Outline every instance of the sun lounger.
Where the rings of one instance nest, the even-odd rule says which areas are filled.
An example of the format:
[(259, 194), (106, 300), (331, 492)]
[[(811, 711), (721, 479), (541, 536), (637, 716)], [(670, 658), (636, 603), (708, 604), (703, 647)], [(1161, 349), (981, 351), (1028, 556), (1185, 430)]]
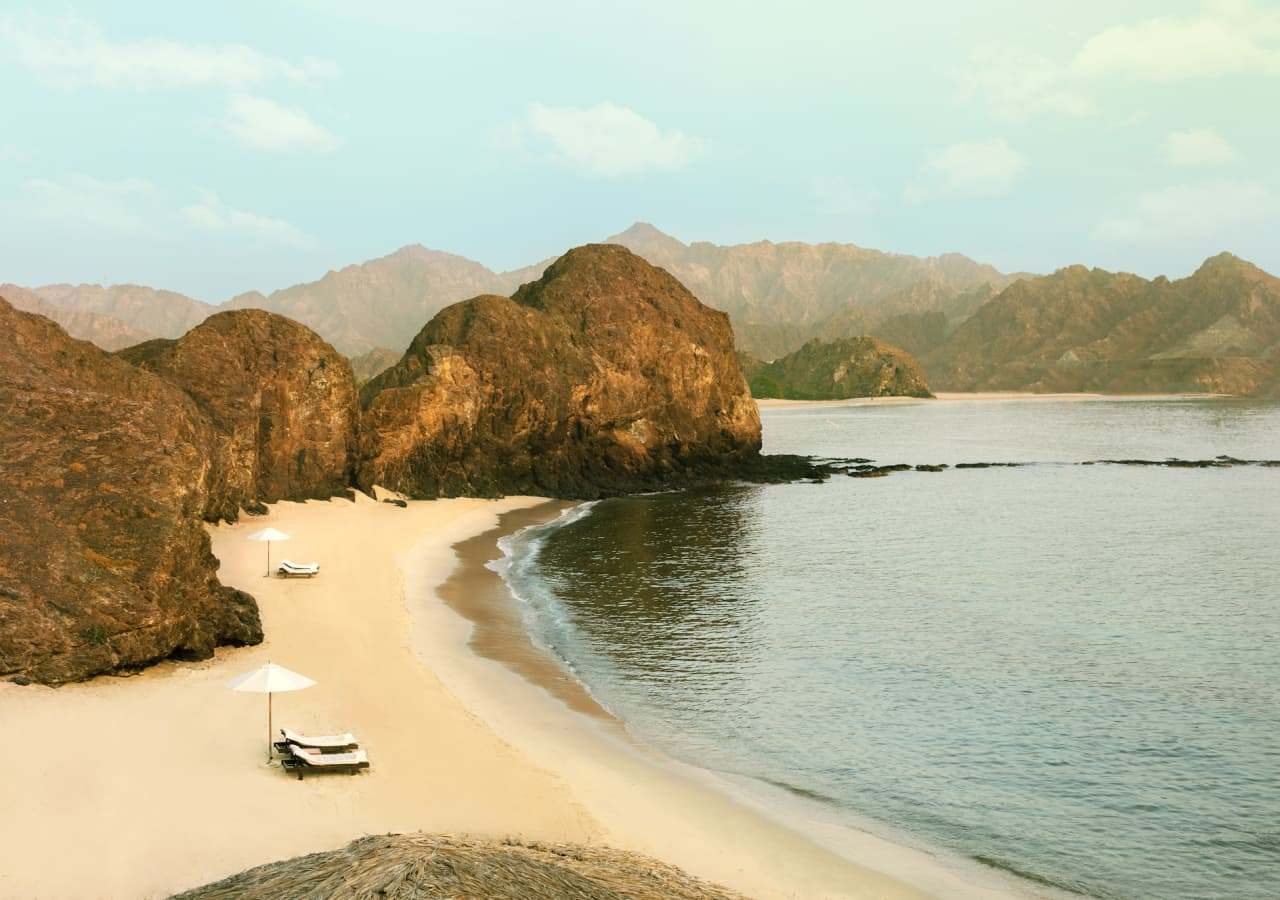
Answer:
[(288, 751), (290, 755), (280, 762), (285, 770), (295, 772), (299, 780), (303, 780), (305, 772), (346, 772), (352, 775), (358, 774), (360, 770), (370, 768), (367, 754), (362, 748), (342, 753), (326, 753), (316, 749), (303, 748), (293, 744), (288, 744)]
[(319, 573), (319, 563), (313, 563), (302, 565), (294, 563), (288, 560), (283, 560), (279, 565), (277, 569), (277, 574), (281, 577), (311, 577)]
[(358, 743), (352, 734), (346, 733), (327, 735), (306, 735), (287, 728), (282, 728), (281, 733), (284, 739), (274, 744), (275, 749), (282, 754), (289, 753), (289, 743), (305, 749), (316, 749), (326, 753), (347, 752), (358, 748)]

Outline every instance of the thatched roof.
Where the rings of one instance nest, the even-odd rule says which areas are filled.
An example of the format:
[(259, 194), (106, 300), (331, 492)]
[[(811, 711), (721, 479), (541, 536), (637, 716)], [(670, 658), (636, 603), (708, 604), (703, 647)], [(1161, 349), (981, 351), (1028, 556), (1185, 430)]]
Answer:
[(415, 834), (365, 837), (339, 850), (309, 855), (257, 867), (218, 882), (176, 896), (173, 900), (328, 900), (427, 900), (433, 898), (545, 898), (552, 900), (606, 900), (629, 898), (688, 900), (741, 900), (739, 895), (691, 877), (680, 870), (647, 857), (611, 849), (575, 845), (483, 840), (439, 835)]

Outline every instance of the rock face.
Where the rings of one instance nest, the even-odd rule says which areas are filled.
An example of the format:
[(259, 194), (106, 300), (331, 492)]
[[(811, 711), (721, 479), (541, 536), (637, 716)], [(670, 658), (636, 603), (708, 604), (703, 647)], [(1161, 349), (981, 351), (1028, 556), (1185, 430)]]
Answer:
[(1205, 391), (1247, 395), (1276, 395), (1280, 390), (1280, 280), (1228, 253), (1208, 259), (1191, 277), (1173, 281), (1161, 278), (1149, 281), (1138, 276), (1073, 266), (1046, 277), (1020, 281), (985, 304), (923, 362), (932, 382), (951, 390), (1107, 391)]
[(120, 352), (120, 356), (184, 390), (207, 417), (219, 437), (205, 517), (235, 519), (240, 508), (285, 499), (325, 498), (348, 492), (356, 469), (358, 406), (350, 363), (315, 333), (294, 321), (259, 310), (239, 310), (215, 314), (177, 340), (154, 340)]
[(793, 353), (771, 363), (751, 366), (750, 385), (754, 397), (806, 400), (828, 400), (886, 396), (932, 397), (928, 384), (915, 360), (903, 350), (866, 336), (827, 342), (812, 340)]
[(204, 415), (186, 394), (164, 381), (69, 335), (47, 318), (18, 311), (0, 299), (0, 459), (0, 674), (56, 683), (171, 657), (204, 658), (218, 645), (258, 643), (263, 637), (254, 599), (217, 583), (217, 564), (199, 519), (206, 508), (216, 438)]
[(617, 245), (590, 245), (570, 251), (512, 297), (482, 296), (445, 308), (418, 335), (401, 361), (363, 387), (362, 458), (358, 481), (366, 489), (375, 483), (419, 497), (527, 492), (578, 498), (692, 483), (722, 475), (758, 458), (761, 424), (734, 355), (733, 338), (727, 316), (704, 306), (673, 277)]

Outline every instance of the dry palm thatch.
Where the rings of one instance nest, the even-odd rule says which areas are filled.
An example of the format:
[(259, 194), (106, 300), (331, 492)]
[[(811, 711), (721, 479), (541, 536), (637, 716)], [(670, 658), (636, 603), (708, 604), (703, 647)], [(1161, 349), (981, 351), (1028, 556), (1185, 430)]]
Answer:
[(178, 895), (173, 900), (378, 900), (425, 900), (439, 898), (544, 898), (558, 900), (611, 900), (625, 898), (676, 900), (741, 900), (740, 895), (698, 880), (673, 867), (634, 853), (576, 845), (484, 840), (440, 835), (415, 834), (365, 837), (340, 850), (318, 853), (256, 867), (218, 882)]

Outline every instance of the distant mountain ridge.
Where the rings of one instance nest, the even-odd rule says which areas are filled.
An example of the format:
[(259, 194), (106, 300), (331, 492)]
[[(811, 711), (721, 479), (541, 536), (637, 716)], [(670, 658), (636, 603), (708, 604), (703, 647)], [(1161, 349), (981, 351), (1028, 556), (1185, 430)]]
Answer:
[[(730, 314), (738, 348), (761, 360), (780, 359), (815, 338), (831, 341), (867, 335), (902, 348), (919, 360), (930, 383), (938, 390), (1209, 390), (1236, 393), (1268, 392), (1275, 366), (1274, 277), (1228, 254), (1209, 260), (1195, 275), (1174, 282), (1072, 266), (1047, 276), (1007, 274), (958, 254), (921, 258), (835, 243), (761, 242), (725, 246), (702, 242), (687, 244), (644, 222), (606, 240), (627, 247), (650, 263), (666, 269), (708, 305)], [(215, 307), (175, 293), (140, 286), (54, 285), (31, 289), (0, 284), (0, 292), (18, 307), (50, 316), (76, 336), (111, 350), (154, 337), (176, 338), (218, 309), (260, 307), (309, 325), (348, 357), (360, 357), (363, 376), (376, 376), (436, 312), (452, 303), (484, 294), (506, 295), (539, 277), (551, 260), (501, 274), (461, 256), (409, 245), (383, 257), (333, 271), (316, 280), (266, 294), (250, 291)]]
[[(921, 258), (866, 249), (849, 244), (763, 241), (726, 247), (702, 241), (687, 245), (644, 222), (604, 241), (623, 245), (651, 263), (667, 269), (707, 304), (729, 313), (742, 347), (763, 359), (786, 354), (814, 336), (833, 338), (853, 335), (823, 330), (822, 323), (851, 307), (873, 323), (908, 307), (913, 313), (948, 307), (954, 297), (985, 284), (1005, 285), (1010, 277), (958, 254)], [(315, 330), (347, 356), (359, 356), (379, 347), (404, 348), (427, 320), (446, 305), (483, 294), (505, 295), (538, 278), (553, 259), (508, 272), (496, 272), (471, 259), (414, 244), (382, 257), (329, 272), (319, 279), (265, 294), (251, 290), (214, 307), (178, 293), (133, 285), (53, 285), (17, 290), (51, 303), (75, 336), (115, 349), (124, 346), (113, 334), (127, 331), (138, 340), (157, 337), (176, 338), (219, 309), (260, 308), (290, 317)], [(903, 303), (900, 297), (922, 282), (933, 286), (928, 303)], [(72, 323), (71, 311), (88, 311), (108, 319)]]
[[(849, 244), (758, 241), (750, 244), (718, 245), (707, 242), (683, 243), (642, 221), (606, 240), (627, 247), (650, 262), (667, 269), (705, 303), (729, 313), (743, 350), (766, 360), (793, 352), (814, 336), (829, 340), (865, 334), (885, 319), (902, 313), (947, 312), (968, 292), (989, 286), (990, 294), (1023, 276), (1009, 275), (957, 253), (925, 258), (889, 253)], [(858, 322), (857, 330), (840, 327), (841, 318)]]
[(1131, 274), (1072, 266), (1043, 277), (1019, 281), (984, 304), (921, 361), (932, 384), (943, 390), (1109, 391), (1113, 392), (1198, 391), (1274, 396), (1280, 393), (1280, 279), (1231, 254), (1223, 253), (1206, 260), (1193, 275), (1175, 281), (1161, 276), (1151, 281)]

